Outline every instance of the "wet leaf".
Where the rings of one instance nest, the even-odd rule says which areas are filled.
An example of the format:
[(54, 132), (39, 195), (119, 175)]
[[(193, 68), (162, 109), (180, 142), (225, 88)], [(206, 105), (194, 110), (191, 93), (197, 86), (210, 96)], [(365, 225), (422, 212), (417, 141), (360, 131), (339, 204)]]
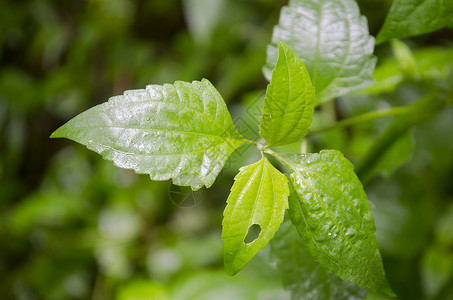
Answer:
[(330, 271), (326, 268), (315, 261), (291, 222), (288, 220), (282, 223), (279, 229), (270, 243), (272, 259), (276, 262), (277, 268), (280, 272), (285, 289), (290, 290), (292, 295), (292, 299), (317, 300), (321, 299), (326, 300), (365, 300), (367, 296), (366, 290), (359, 287), (352, 283), (344, 281)]
[(63, 137), (71, 139), (102, 155), (105, 159), (112, 160), (116, 166), (133, 170), (139, 173), (149, 174), (152, 180), (166, 180), (172, 178), (174, 184), (200, 189), (204, 185), (210, 187), (230, 154), (245, 141), (234, 127), (231, 117), (221, 96), (208, 80), (204, 79), (200, 82), (196, 81), (190, 83), (178, 81), (173, 85), (149, 85), (146, 89), (126, 91), (123, 95), (110, 98), (108, 102), (94, 107), (78, 115), (52, 134), (52, 138)]
[(374, 48), (374, 38), (369, 35), (366, 17), (361, 16), (356, 2), (352, 0), (291, 0), (288, 6), (282, 8), (279, 23), (274, 28), (272, 42), (268, 47), (266, 64), (263, 69), (266, 78), (270, 81), (271, 77), (271, 72), (276, 63), (278, 54), (277, 43), (282, 40), (289, 45), (305, 63), (316, 91), (317, 99), (321, 102), (328, 101), (335, 97), (369, 86), (373, 81), (372, 73), (377, 59), (372, 55)]
[(376, 39), (376, 43), (381, 43), (393, 38), (402, 38), (431, 32), (440, 29), (444, 27), (453, 25), (453, 1), (433, 0), (395, 0), (386, 18), (385, 22)]
[[(224, 242), (224, 259), (225, 269), (228, 274), (233, 275), (240, 271), (260, 250), (263, 250), (269, 241), (274, 235), (283, 219), (284, 213), (288, 206), (287, 198), (289, 194), (287, 182), (287, 178), (282, 174), (263, 156), (261, 160), (253, 164), (241, 168), (239, 174), (235, 177), (235, 181), (227, 201), (227, 206), (224, 213), (222, 239)], [(248, 243), (244, 242), (248, 234), (250, 228), (256, 223), (260, 228), (259, 236), (254, 240)]]
[(369, 290), (390, 296), (395, 296), (387, 282), (375, 234), (375, 226), (366, 195), (360, 182), (353, 171), (353, 165), (345, 158), (341, 152), (333, 150), (324, 150), (317, 154), (308, 154), (304, 155), (292, 154), (279, 154), (275, 156), (294, 171), (291, 175), (289, 206), (289, 213), (292, 221), (300, 235), (315, 259), (344, 280), (352, 282)]
[(315, 91), (307, 71), (304, 64), (293, 50), (287, 46), (284, 42), (279, 42), (279, 54), (276, 66), (272, 73), (272, 78), (270, 83), (267, 88), (266, 96), (264, 101), (263, 114), (261, 118), (260, 130), (260, 134), (267, 142), (269, 147), (289, 144), (300, 140), (305, 134), (311, 123), (314, 110), (315, 98)]

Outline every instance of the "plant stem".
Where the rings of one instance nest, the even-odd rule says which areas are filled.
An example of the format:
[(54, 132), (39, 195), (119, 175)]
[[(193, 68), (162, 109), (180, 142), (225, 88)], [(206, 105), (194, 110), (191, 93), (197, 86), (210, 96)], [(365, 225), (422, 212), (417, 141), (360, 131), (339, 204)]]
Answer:
[(258, 144), (258, 142), (245, 139), (244, 138), (244, 143), (253, 145), (257, 146)]
[(352, 125), (383, 117), (390, 116), (405, 114), (409, 113), (413, 109), (408, 106), (406, 107), (398, 107), (366, 113), (361, 115), (343, 120), (322, 128), (312, 130), (307, 133), (305, 137), (315, 134), (323, 132), (334, 129), (341, 128)]
[(266, 148), (265, 150), (264, 148), (264, 153), (265, 153), (269, 154), (273, 156), (285, 166), (290, 169), (292, 169), (292, 164), (284, 158), (282, 157), (277, 153), (268, 148)]

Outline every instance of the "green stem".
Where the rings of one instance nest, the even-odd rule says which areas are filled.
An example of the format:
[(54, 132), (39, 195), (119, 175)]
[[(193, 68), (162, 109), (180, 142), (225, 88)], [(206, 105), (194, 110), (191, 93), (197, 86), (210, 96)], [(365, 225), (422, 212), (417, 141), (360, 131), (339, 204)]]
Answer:
[(244, 143), (253, 145), (257, 146), (258, 144), (258, 142), (253, 141), (245, 139), (244, 138)]
[(273, 156), (278, 160), (284, 165), (290, 169), (292, 169), (293, 168), (291, 162), (287, 161), (286, 159), (282, 157), (277, 153), (268, 148), (265, 148), (263, 152), (269, 154)]
[(378, 118), (397, 115), (406, 114), (410, 112), (412, 108), (408, 106), (404, 107), (398, 107), (366, 113), (358, 116), (342, 120), (331, 125), (317, 129), (312, 130), (307, 133), (305, 137), (315, 134), (327, 131), (334, 129), (341, 128), (352, 125), (364, 122)]

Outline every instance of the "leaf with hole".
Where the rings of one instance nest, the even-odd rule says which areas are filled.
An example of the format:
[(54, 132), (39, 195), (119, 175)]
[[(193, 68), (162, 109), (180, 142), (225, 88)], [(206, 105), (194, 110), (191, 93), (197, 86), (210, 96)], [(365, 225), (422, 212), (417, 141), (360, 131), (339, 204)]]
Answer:
[(276, 264), (282, 279), (285, 289), (290, 290), (292, 295), (292, 299), (317, 300), (321, 299), (326, 300), (364, 300), (368, 297), (365, 289), (359, 287), (352, 283), (344, 281), (316, 261), (315, 261), (291, 222), (286, 219), (281, 225), (279, 229), (270, 243), (272, 262), (273, 260)]
[(366, 195), (359, 180), (353, 171), (353, 165), (345, 158), (341, 152), (333, 150), (324, 150), (317, 154), (279, 154), (275, 155), (281, 162), (294, 171), (290, 176), (289, 214), (294, 225), (315, 259), (344, 280), (350, 281), (371, 291), (377, 292), (390, 296), (395, 296), (387, 282), (375, 234), (375, 226)]
[(112, 160), (116, 166), (133, 170), (139, 173), (146, 173), (154, 180), (166, 180), (172, 178), (173, 183), (198, 189), (204, 186), (211, 186), (230, 154), (245, 141), (236, 130), (224, 101), (218, 92), (207, 79), (195, 81), (191, 83), (178, 81), (173, 85), (149, 85), (146, 89), (127, 91), (123, 95), (110, 98), (108, 102), (94, 107), (75, 117), (52, 134), (52, 138), (65, 137), (85, 145), (90, 149), (102, 155), (105, 159)]
[(239, 174), (235, 177), (235, 181), (227, 201), (227, 206), (224, 212), (222, 239), (224, 242), (224, 259), (225, 269), (228, 274), (233, 275), (239, 271), (255, 256), (258, 251), (263, 250), (269, 241), (274, 235), (283, 219), (284, 213), (288, 206), (287, 200), (289, 193), (288, 189), (287, 178), (282, 174), (263, 156), (261, 160), (253, 164), (241, 168)]
[(271, 73), (277, 61), (278, 51), (277, 43), (282, 40), (291, 47), (303, 61), (308, 70), (317, 94), (317, 99), (321, 102), (327, 101), (350, 92), (369, 86), (374, 80), (372, 75), (377, 59), (372, 55), (374, 50), (374, 39), (369, 33), (366, 17), (361, 16), (356, 0), (291, 0), (288, 6), (282, 8), (279, 23), (274, 27), (272, 42), (268, 47), (266, 64), (263, 69), (265, 77), (270, 81), (272, 77)]
[(307, 71), (304, 64), (293, 50), (287, 46), (284, 42), (279, 42), (279, 54), (276, 66), (272, 73), (272, 78), (270, 83), (267, 88), (265, 100), (264, 99), (263, 115), (260, 121), (260, 134), (267, 142), (269, 147), (289, 144), (300, 140), (305, 134), (311, 124), (315, 101), (315, 91)]
[(377, 36), (376, 41), (377, 43), (381, 43), (393, 38), (402, 38), (431, 32), (447, 26), (453, 26), (453, 1), (449, 0), (395, 0), (387, 16), (384, 24)]

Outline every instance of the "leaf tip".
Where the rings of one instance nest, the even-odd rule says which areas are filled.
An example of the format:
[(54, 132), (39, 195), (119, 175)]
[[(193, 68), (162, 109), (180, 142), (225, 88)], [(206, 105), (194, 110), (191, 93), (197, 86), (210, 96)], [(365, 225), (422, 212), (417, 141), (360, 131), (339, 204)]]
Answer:
[(398, 296), (391, 288), (387, 283), (387, 285), (384, 290), (379, 290), (378, 292), (386, 296), (393, 298), (397, 298)]
[(226, 263), (224, 265), (224, 269), (226, 273), (230, 276), (233, 276), (235, 275), (240, 271), (238, 270), (231, 265), (230, 265)]
[(280, 49), (280, 47), (288, 47), (288, 45), (283, 41), (279, 41), (278, 45)]
[(63, 126), (64, 128), (64, 125), (60, 127), (51, 134), (49, 138), (62, 138), (66, 137), (64, 133)]

